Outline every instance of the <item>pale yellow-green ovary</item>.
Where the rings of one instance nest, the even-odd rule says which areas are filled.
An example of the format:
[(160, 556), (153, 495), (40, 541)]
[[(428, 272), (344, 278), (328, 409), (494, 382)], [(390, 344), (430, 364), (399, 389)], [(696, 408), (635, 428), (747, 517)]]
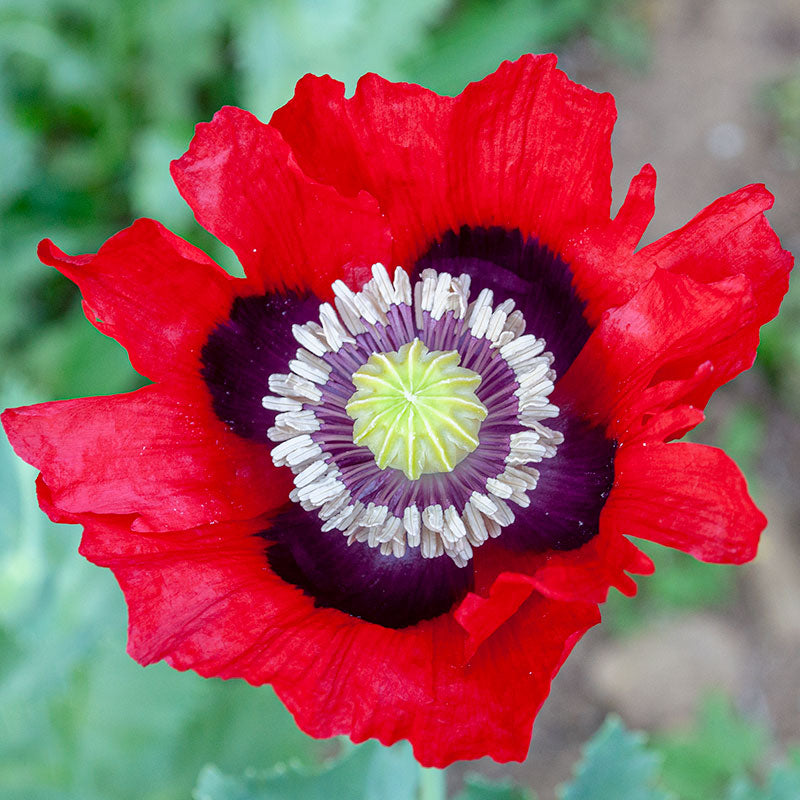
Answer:
[(449, 472), (479, 445), (479, 429), (488, 412), (474, 393), (482, 379), (477, 373), (459, 366), (460, 356), (457, 351), (430, 351), (420, 340), (416, 339), (395, 352), (375, 354), (352, 376), (356, 390), (346, 405), (345, 411), (354, 420), (353, 439), (355, 444), (369, 447), (380, 469), (390, 467), (401, 470), (410, 479), (415, 480), (424, 474)]

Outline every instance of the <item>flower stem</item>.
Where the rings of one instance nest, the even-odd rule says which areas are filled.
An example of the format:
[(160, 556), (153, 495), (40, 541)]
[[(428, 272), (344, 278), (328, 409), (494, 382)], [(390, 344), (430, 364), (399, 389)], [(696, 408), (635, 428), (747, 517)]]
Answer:
[(444, 770), (433, 768), (421, 768), (419, 784), (420, 788), (419, 796), (419, 800), (446, 800), (446, 778)]

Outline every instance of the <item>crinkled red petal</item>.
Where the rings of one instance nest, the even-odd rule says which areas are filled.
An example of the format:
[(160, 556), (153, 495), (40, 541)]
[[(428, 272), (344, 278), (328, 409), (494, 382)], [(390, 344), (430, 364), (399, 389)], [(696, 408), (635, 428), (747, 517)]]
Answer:
[[(700, 283), (713, 283), (738, 274), (746, 275), (753, 286), (755, 313), (750, 326), (756, 329), (775, 316), (788, 287), (788, 276), (793, 263), (793, 256), (783, 249), (763, 213), (773, 205), (773, 196), (761, 185), (750, 185), (715, 201), (684, 226), (633, 254), (653, 214), (656, 177), (651, 165), (646, 165), (632, 181), (626, 200), (615, 218), (588, 229), (566, 244), (563, 254), (574, 269), (576, 285), (587, 303), (586, 316), (595, 325), (605, 309), (623, 304), (659, 269), (685, 274)], [(697, 395), (697, 404), (704, 405), (713, 389), (710, 385)], [(751, 330), (742, 333), (752, 341)], [(731, 372), (720, 384), (737, 373)], [(718, 374), (722, 365), (717, 358)]]
[(605, 602), (610, 588), (614, 587), (625, 595), (632, 596), (636, 594), (637, 586), (634, 580), (628, 573), (639, 575), (653, 574), (654, 566), (650, 558), (629, 541), (611, 530), (602, 514), (599, 534), (576, 551), (553, 551), (547, 554), (534, 574), (535, 588), (543, 594), (552, 598), (567, 601)]
[(107, 241), (96, 254), (72, 256), (63, 253), (48, 239), (39, 244), (39, 257), (46, 264), (55, 267), (80, 287), (86, 317), (102, 332), (116, 339), (128, 352), (132, 364), (137, 371), (154, 380), (163, 380), (181, 371), (196, 371), (199, 364), (199, 353), (214, 325), (226, 316), (231, 306), (237, 281), (226, 273), (201, 251), (181, 239), (153, 220), (141, 219)]
[(637, 253), (637, 260), (651, 264), (653, 268), (667, 269), (687, 275), (698, 282), (713, 283), (735, 274), (747, 275), (753, 286), (757, 309), (755, 322), (760, 325), (774, 317), (788, 288), (788, 277), (793, 261), (793, 256), (782, 248), (764, 213), (773, 206), (774, 197), (762, 184), (753, 184), (745, 187), (714, 202), (681, 228), (667, 235)]
[(615, 102), (610, 94), (599, 94), (573, 82), (557, 68), (555, 55), (525, 56), (514, 62), (504, 62), (493, 74), (468, 86), (456, 100), (449, 135), (450, 186), (456, 217), (467, 224), (521, 229), (524, 235), (533, 235), (556, 252), (561, 252), (564, 244), (574, 232), (608, 219), (611, 203), (611, 135), (616, 116)]
[(603, 603), (607, 598), (609, 588), (614, 587), (628, 596), (636, 593), (636, 584), (629, 574), (650, 574), (654, 570), (651, 560), (630, 542), (607, 525), (601, 515), (599, 533), (579, 548), (565, 551), (550, 550), (544, 553), (521, 553), (505, 549), (502, 545), (502, 537), (496, 542), (491, 542), (477, 550), (474, 556), (475, 576), (475, 593), (486, 599), (501, 591), (508, 592), (510, 587), (495, 588), (496, 582), (507, 583), (526, 582), (532, 589), (552, 599), (567, 602)]
[(448, 134), (455, 100), (415, 85), (390, 82), (373, 73), (361, 77), (353, 97), (345, 99), (345, 85), (328, 77), (306, 76), (298, 82), (293, 100), (273, 114), (271, 123), (290, 145), (299, 165), (309, 175), (351, 196), (364, 189), (377, 199), (390, 224), (394, 241), (392, 264), (411, 265), (412, 254), (418, 254), (445, 231), (458, 228), (466, 222), (455, 215), (449, 197), (448, 162), (451, 157)]
[(217, 113), (211, 122), (198, 125), (188, 153), (172, 164), (172, 175), (182, 195), (192, 208), (199, 223), (235, 251), (249, 278), (262, 289), (309, 289), (327, 300), (331, 295), (330, 283), (341, 277), (357, 288), (369, 277), (369, 269), (374, 262), (390, 263), (391, 242), (388, 228), (375, 200), (364, 192), (348, 197), (307, 177), (297, 165), (291, 151), (276, 129), (259, 122), (251, 113), (227, 106)]
[[(666, 236), (639, 252), (634, 260), (644, 265), (635, 267), (635, 271), (645, 270), (649, 267), (684, 274), (701, 283), (711, 284), (735, 275), (746, 275), (751, 284), (754, 298), (752, 315), (742, 321), (741, 330), (736, 338), (722, 342), (710, 342), (703, 359), (714, 363), (714, 372), (692, 390), (685, 401), (704, 408), (714, 390), (752, 364), (758, 342), (759, 328), (777, 314), (781, 302), (788, 289), (789, 274), (793, 264), (793, 256), (782, 248), (763, 212), (773, 205), (773, 196), (761, 185), (750, 185), (717, 200), (682, 228)], [(679, 362), (672, 366), (671, 374), (676, 375), (686, 370), (688, 364)], [(697, 361), (690, 359), (688, 367)]]
[(150, 385), (130, 394), (54, 402), (8, 410), (2, 414), (2, 423), (17, 454), (39, 469), (52, 495), (52, 504), (64, 512), (137, 515), (134, 527), (143, 530), (171, 530), (211, 522), (252, 517), (284, 504), (292, 481), (272, 464), (267, 449), (230, 433), (212, 412), (207, 394), (197, 379), (197, 385)]
[[(708, 358), (716, 355), (727, 364), (736, 363), (740, 371), (751, 365), (755, 352), (755, 341), (743, 349), (740, 331), (754, 319), (754, 305), (750, 282), (745, 276), (728, 278), (712, 284), (701, 284), (684, 275), (658, 270), (625, 305), (606, 311), (578, 357), (564, 376), (557, 383), (553, 398), (557, 406), (569, 408), (594, 423), (605, 426), (610, 436), (621, 442), (633, 437), (657, 414), (682, 403), (700, 380), (714, 383), (717, 379), (716, 363)], [(727, 379), (727, 371), (719, 378)]]
[(704, 561), (724, 563), (743, 563), (755, 557), (760, 534), (766, 524), (766, 519), (749, 498), (744, 477), (730, 458), (717, 448), (689, 443), (643, 443), (620, 447), (615, 460), (616, 484), (603, 511), (606, 524), (623, 534), (647, 539), (682, 550)]
[(562, 254), (573, 271), (576, 288), (586, 303), (585, 316), (594, 326), (598, 323), (603, 312), (609, 308), (623, 304), (633, 295), (643, 282), (650, 278), (654, 269), (652, 264), (634, 259), (633, 254), (655, 212), (654, 198), (656, 175), (654, 169), (648, 163), (632, 181), (626, 198), (616, 216), (580, 232), (577, 236), (566, 242)]
[(495, 579), (491, 586), (488, 597), (474, 592), (469, 592), (459, 605), (454, 614), (455, 618), (468, 635), (464, 655), (465, 663), (472, 658), (480, 646), (514, 615), (535, 590), (530, 576), (520, 573), (501, 572)]
[(580, 603), (559, 603), (534, 594), (524, 600), (467, 662), (465, 657), (466, 633), (450, 614), (401, 630), (387, 629), (333, 610), (315, 607), (312, 599), (270, 573), (264, 555), (264, 540), (252, 535), (261, 523), (250, 521), (161, 534), (132, 535), (125, 524), (109, 517), (82, 519), (86, 527), (81, 552), (90, 560), (113, 569), (128, 600), (130, 618), (129, 653), (144, 664), (164, 658), (178, 669), (192, 669), (205, 676), (241, 677), (256, 685), (271, 682), (303, 730), (315, 736), (348, 735), (357, 742), (376, 737), (385, 744), (409, 738), (422, 765), (443, 767), (453, 761), (490, 755), (498, 761), (523, 760), (527, 753), (533, 720), (549, 691), (551, 680), (582, 633), (600, 620), (596, 606)]
[(534, 235), (556, 251), (576, 231), (607, 218), (610, 205), (610, 133), (616, 116), (612, 96), (600, 95), (572, 82), (556, 68), (556, 57), (527, 55), (514, 62), (505, 62), (495, 73), (469, 87), (457, 98), (442, 97), (416, 86), (391, 83), (371, 74), (361, 79), (353, 97), (345, 100), (343, 85), (328, 78), (305, 77), (298, 84), (295, 97), (270, 120), (288, 142), (304, 172), (351, 195), (361, 188), (375, 196), (389, 219), (395, 243), (394, 260), (408, 265), (447, 230), (457, 230), (463, 225), (497, 225)]

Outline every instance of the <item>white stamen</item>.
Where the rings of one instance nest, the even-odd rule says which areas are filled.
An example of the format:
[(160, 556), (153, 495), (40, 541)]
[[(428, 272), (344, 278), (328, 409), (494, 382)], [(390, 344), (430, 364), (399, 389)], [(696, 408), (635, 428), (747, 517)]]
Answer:
[(300, 411), (303, 407), (300, 401), (285, 397), (267, 395), (262, 398), (262, 406), (266, 409), (282, 412), (295, 411)]
[(507, 344), (515, 338), (515, 335), (512, 331), (504, 330), (491, 345), (492, 349), (499, 349)]
[(506, 463), (511, 465), (524, 464), (532, 461), (537, 462), (546, 457), (547, 451), (547, 446), (541, 443), (540, 439), (537, 433), (527, 430), (510, 435), (510, 450), (509, 454), (506, 458)]
[(485, 515), (491, 517), (497, 510), (495, 503), (486, 496), (476, 491), (474, 491), (471, 496), (470, 500), (478, 510), (479, 510)]
[(467, 533), (465, 526), (454, 506), (450, 505), (444, 512), (444, 526), (442, 536), (445, 541), (449, 541), (456, 542), (466, 537)]
[(299, 489), (313, 482), (319, 477), (325, 474), (328, 470), (328, 466), (327, 462), (321, 461), (316, 461), (304, 469), (295, 476), (294, 482), (295, 486)]
[(320, 306), (320, 318), (323, 332), (330, 349), (336, 352), (341, 348), (344, 343), (353, 343), (355, 340), (350, 336), (341, 323), (339, 318), (333, 308), (329, 303), (325, 303)]
[(410, 306), (412, 303), (412, 293), (410, 281), (408, 275), (405, 270), (398, 266), (395, 271), (394, 278), (394, 286), (396, 302)]
[(499, 478), (489, 478), (486, 482), (486, 489), (493, 495), (500, 498), (507, 499), (511, 497), (513, 493), (513, 488), (498, 477)]
[(281, 443), (271, 450), (271, 455), (275, 466), (282, 466), (299, 467), (311, 460), (321, 459), (323, 452), (319, 445), (313, 441), (309, 435), (304, 434)]
[(514, 513), (505, 501), (501, 498), (495, 497), (494, 500), (497, 510), (492, 514), (488, 514), (489, 518), (493, 520), (503, 527), (506, 527), (514, 521), (515, 517)]
[(332, 370), (332, 367), (323, 359), (303, 348), (297, 349), (296, 358), (300, 361), (316, 368), (325, 374), (326, 378), (329, 377)]
[(321, 426), (312, 410), (295, 410), (278, 414), (275, 419), (275, 426), (269, 429), (268, 436), (272, 441), (284, 441), (303, 433), (312, 433), (318, 431)]
[(391, 549), (391, 553), (397, 558), (401, 558), (405, 555), (406, 549), (406, 544), (404, 540), (395, 538), (390, 542)]
[(486, 333), (492, 313), (491, 306), (484, 305), (476, 310), (471, 319), (472, 334), (477, 338), (482, 338)]
[(385, 322), (385, 317), (374, 301), (371, 293), (362, 291), (354, 295), (353, 298), (358, 309), (360, 318), (364, 320), (371, 325), (375, 325), (378, 321)]
[(376, 527), (383, 524), (388, 512), (388, 507), (383, 505), (379, 506), (370, 501), (360, 520), (360, 524), (366, 527)]
[(486, 332), (486, 337), (495, 343), (503, 332), (505, 323), (507, 316), (504, 310), (497, 308), (492, 314), (489, 320)]
[(423, 281), (418, 281), (413, 287), (415, 324), (418, 330), (422, 330), (424, 326), (423, 305), (422, 297), (423, 291)]
[[(530, 504), (529, 492), (535, 490), (540, 474), (531, 464), (553, 456), (564, 435), (543, 425), (542, 420), (558, 416), (560, 410), (548, 400), (555, 382), (552, 353), (545, 352), (545, 341), (525, 332), (525, 318), (510, 298), (493, 308), (493, 291), (484, 288), (470, 304), (470, 276), (424, 269), (413, 287), (405, 270), (397, 266), (392, 274), (380, 263), (372, 265), (372, 278), (356, 293), (340, 280), (333, 283), (334, 305), (322, 303), (318, 320), (291, 327), (300, 348), (288, 365), (289, 373), (269, 375), (269, 394), (262, 399), (263, 408), (279, 412), (267, 436), (276, 443), (271, 452), (275, 465), (289, 466), (296, 475), (290, 498), (309, 511), (317, 510), (323, 531), (339, 531), (350, 544), (360, 541), (388, 556), (402, 558), (408, 547), (419, 548), (423, 558), (434, 558), (446, 554), (459, 566), (467, 566), (475, 548), (498, 535), (515, 519), (509, 502), (523, 508)], [(377, 337), (376, 324), (391, 325), (388, 314), (393, 306), (412, 307), (412, 331), (403, 328), (401, 336), (425, 329), (425, 315), (436, 321), (448, 313), (465, 322), (455, 329), (489, 341), (491, 363), (500, 357), (514, 373), (518, 431), (512, 434), (502, 473), (487, 477), (481, 491), (473, 491), (464, 507), (436, 503), (420, 508), (414, 500), (402, 510), (354, 499), (323, 438), (311, 438), (325, 429), (315, 410), (329, 395), (322, 391), (337, 369), (339, 382), (350, 356), (340, 356), (335, 368), (326, 360), (348, 343), (359, 349), (355, 336), (368, 332)], [(333, 396), (342, 391), (340, 383), (332, 387)]]
[(467, 324), (470, 328), (474, 327), (475, 321), (482, 308), (486, 307), (490, 307), (493, 299), (493, 292), (489, 289), (483, 289), (479, 294), (475, 301), (468, 306), (467, 315)]
[(323, 504), (319, 510), (318, 515), (323, 521), (327, 520), (339, 513), (344, 506), (350, 501), (351, 497), (350, 493), (345, 487), (334, 497)]
[(314, 403), (318, 403), (322, 396), (320, 391), (312, 382), (293, 374), (284, 375), (280, 374), (274, 374), (269, 376), (268, 384), (270, 391), (274, 394), (302, 401), (310, 401)]
[(321, 356), (330, 351), (327, 341), (321, 326), (314, 322), (310, 322), (303, 325), (294, 324), (292, 327), (292, 333), (294, 337), (299, 343), (317, 356)]
[(465, 506), (462, 519), (465, 525), (468, 541), (474, 546), (479, 546), (489, 538), (483, 514), (475, 506), (472, 500), (469, 500)]
[(337, 280), (331, 285), (335, 295), (335, 306), (342, 320), (347, 328), (354, 336), (361, 333), (365, 332), (366, 328), (360, 319), (358, 306), (355, 301), (355, 295), (341, 280)]
[(395, 291), (388, 274), (382, 264), (377, 263), (372, 266), (373, 284), (386, 309), (396, 302)]
[(418, 507), (413, 504), (405, 508), (403, 516), (403, 523), (406, 533), (409, 546), (414, 547), (419, 546), (420, 542), (421, 520), (421, 516)]
[(439, 532), (443, 531), (444, 521), (444, 514), (440, 504), (424, 507), (422, 514), (422, 521), (425, 526), (432, 531)]
[(314, 383), (322, 385), (326, 385), (330, 372), (330, 367), (325, 371), (314, 365), (298, 359), (294, 359), (289, 362), (289, 368), (297, 375)]

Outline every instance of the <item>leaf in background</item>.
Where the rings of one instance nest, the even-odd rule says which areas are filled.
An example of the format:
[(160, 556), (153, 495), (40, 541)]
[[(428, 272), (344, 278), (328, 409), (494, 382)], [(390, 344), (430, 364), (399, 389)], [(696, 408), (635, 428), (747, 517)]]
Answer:
[(27, 342), (24, 348), (25, 368), (30, 376), (47, 376), (43, 388), (43, 395), (56, 398), (68, 398), (100, 395), (130, 390), (141, 385), (146, 381), (133, 370), (125, 350), (114, 340), (96, 330), (87, 320), (80, 307), (76, 303), (67, 315), (45, 327)]
[(331, 800), (336, 797), (351, 800), (416, 800), (419, 769), (406, 742), (387, 748), (373, 742), (354, 747), (348, 746), (349, 752), (322, 768), (312, 769), (304, 768), (292, 763), (282, 764), (269, 771), (236, 777), (223, 773), (217, 766), (206, 766), (200, 774), (193, 795), (194, 800)]
[(768, 744), (765, 732), (751, 721), (743, 719), (733, 708), (730, 700), (722, 694), (711, 694), (703, 703), (695, 728), (689, 732), (661, 736), (653, 739), (653, 747), (664, 756), (663, 775), (664, 783), (684, 800), (716, 800), (730, 780), (754, 768), (762, 757)]
[[(761, 340), (755, 365), (764, 370), (769, 381), (783, 399), (789, 411), (797, 415), (800, 411), (797, 400), (800, 395), (800, 281), (791, 281), (788, 293), (784, 299), (779, 316), (765, 325), (761, 332)], [(797, 145), (800, 154), (800, 138)], [(800, 77), (797, 85), (800, 87)]]
[(491, 782), (479, 775), (468, 775), (465, 779), (463, 790), (457, 795), (456, 800), (536, 800), (536, 794), (524, 787), (517, 786), (508, 781), (500, 782)]
[(241, 67), (242, 99), (246, 107), (265, 120), (292, 96), (295, 83), (305, 73), (330, 74), (345, 82), (351, 92), (357, 80), (365, 72), (374, 71), (389, 79), (399, 79), (405, 75), (400, 69), (401, 61), (421, 45), (428, 28), (442, 17), (452, 0), (407, 0), (403, 4), (392, 0), (329, 0), (329, 2), (293, 2), (250, 4), (232, 19), (235, 50)]
[(170, 230), (185, 229), (192, 222), (192, 214), (188, 205), (180, 195), (170, 175), (169, 165), (172, 160), (180, 157), (186, 149), (191, 137), (191, 129), (183, 135), (171, 137), (157, 128), (149, 128), (138, 134), (133, 141), (133, 159), (130, 183), (131, 206), (134, 215), (157, 219)]
[(603, 610), (603, 621), (613, 632), (624, 635), (633, 633), (651, 624), (654, 619), (667, 614), (672, 610), (680, 610), (724, 607), (735, 594), (735, 567), (723, 564), (709, 564), (700, 562), (687, 554), (643, 540), (637, 540), (636, 545), (652, 558), (656, 568), (655, 573), (639, 583), (639, 589), (635, 597), (626, 597), (617, 592), (611, 592)]
[(12, 108), (6, 96), (8, 90), (6, 81), (0, 75), (0, 152), (2, 156), (0, 160), (0, 212), (4, 211), (11, 202), (30, 180), (33, 172), (35, 146), (33, 135), (12, 120)]
[(800, 750), (793, 753), (788, 764), (775, 766), (770, 773), (763, 789), (758, 788), (753, 782), (746, 778), (742, 778), (735, 780), (729, 789), (726, 800), (797, 800), (800, 796)]
[(743, 402), (733, 408), (731, 413), (727, 415), (717, 436), (719, 444), (744, 472), (752, 483), (756, 473), (756, 465), (765, 446), (766, 437), (766, 424), (764, 408)]
[(559, 791), (560, 800), (673, 800), (672, 796), (660, 786), (659, 777), (661, 758), (646, 747), (645, 738), (642, 733), (628, 731), (618, 717), (612, 715), (585, 746), (582, 758), (575, 769), (575, 777)]
[(416, 51), (405, 63), (407, 79), (421, 83), (437, 91), (449, 94), (459, 93), (467, 81), (478, 80), (495, 70), (499, 62), (505, 59), (514, 59), (527, 52), (547, 52), (568, 40), (587, 34), (596, 36), (608, 49), (638, 64), (642, 53), (646, 51), (647, 39), (644, 27), (630, 19), (630, 4), (623, 0), (515, 0), (467, 0), (458, 4), (443, 22), (431, 32), (425, 47)]

